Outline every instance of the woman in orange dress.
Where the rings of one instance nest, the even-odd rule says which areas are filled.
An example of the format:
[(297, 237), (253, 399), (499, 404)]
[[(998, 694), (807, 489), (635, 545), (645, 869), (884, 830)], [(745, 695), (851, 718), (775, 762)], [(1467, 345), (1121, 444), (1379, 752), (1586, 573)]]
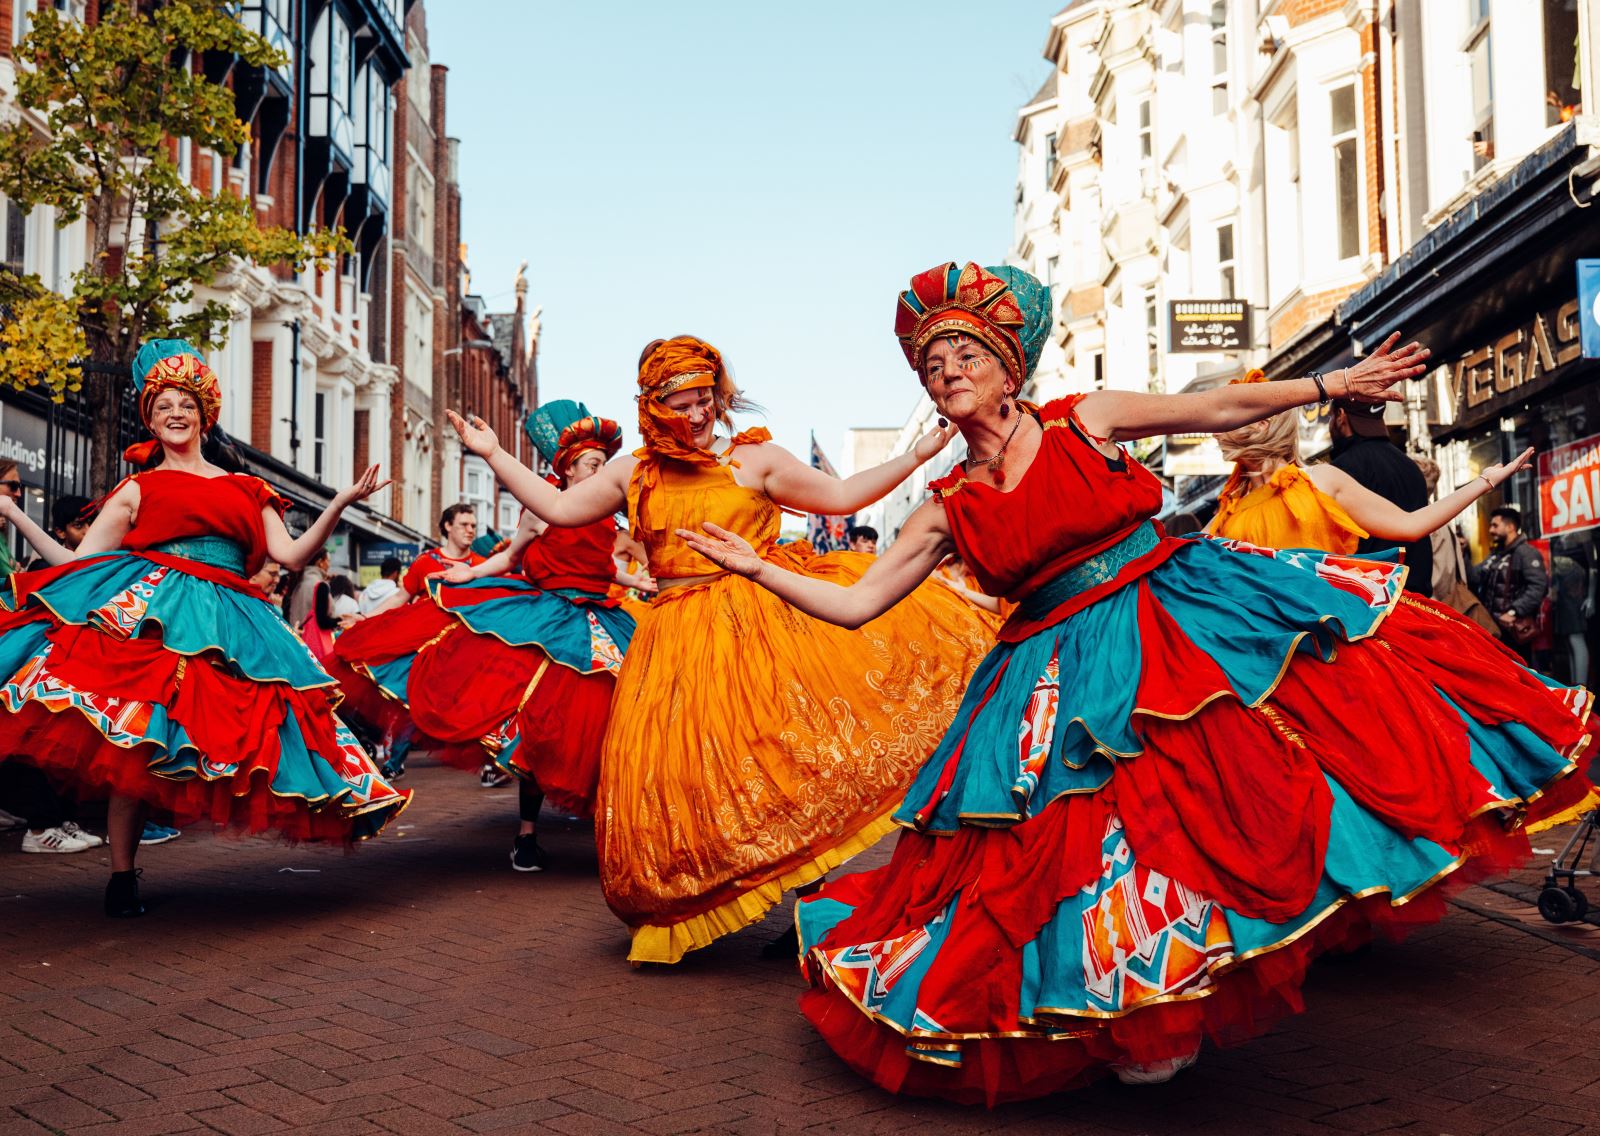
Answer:
[(625, 507), (661, 591), (638, 628), (622, 665), (603, 751), (597, 813), (601, 877), (607, 901), (632, 930), (631, 962), (667, 963), (762, 918), (787, 889), (810, 883), (890, 832), (892, 805), (956, 711), (961, 688), (993, 638), (968, 604), (940, 584), (918, 588), (896, 614), (848, 631), (820, 623), (700, 558), (674, 532), (691, 521), (713, 516), (798, 573), (848, 584), (873, 562), (859, 553), (815, 555), (805, 543), (778, 546), (781, 509), (846, 515), (879, 498), (942, 448), (948, 432), (931, 433), (909, 454), (842, 480), (820, 473), (771, 443), (768, 430), (717, 433), (745, 403), (713, 346), (691, 336), (650, 343), (639, 360), (639, 424), (645, 445), (581, 484), (559, 492), (505, 453), (482, 421), (450, 418), (469, 449), (487, 459), (501, 481), (529, 510), (555, 526), (585, 525)]
[[(1369, 536), (1406, 544), (1428, 537), (1483, 495), (1482, 482), (1503, 469), (1497, 465), (1452, 494), (1416, 510), (1406, 511), (1360, 484), (1347, 473), (1326, 462), (1308, 467), (1300, 463), (1298, 440), (1301, 411), (1297, 408), (1216, 435), (1224, 458), (1236, 464), (1220, 496), (1218, 512), (1206, 531), (1215, 536), (1268, 548), (1312, 548), (1342, 555), (1354, 554), (1361, 539)], [(1254, 371), (1243, 382), (1264, 381), (1261, 371)], [(1530, 448), (1514, 465), (1524, 463), (1533, 452)]]

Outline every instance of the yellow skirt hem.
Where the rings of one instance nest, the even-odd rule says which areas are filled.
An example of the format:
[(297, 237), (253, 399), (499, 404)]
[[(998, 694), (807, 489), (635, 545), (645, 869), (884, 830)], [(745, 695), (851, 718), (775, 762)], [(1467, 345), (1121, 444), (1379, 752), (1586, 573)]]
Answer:
[(751, 888), (734, 899), (707, 911), (670, 924), (645, 924), (632, 929), (632, 944), (628, 957), (630, 963), (676, 964), (689, 951), (706, 947), (717, 939), (759, 921), (780, 902), (785, 891), (814, 882), (830, 871), (874, 845), (886, 835), (897, 829), (890, 810), (808, 862)]

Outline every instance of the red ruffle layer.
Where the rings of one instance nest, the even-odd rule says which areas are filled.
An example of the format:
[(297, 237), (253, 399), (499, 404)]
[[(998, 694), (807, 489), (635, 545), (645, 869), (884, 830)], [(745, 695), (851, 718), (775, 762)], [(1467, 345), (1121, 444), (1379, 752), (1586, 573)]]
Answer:
[[(1083, 1027), (1084, 1035), (1056, 1039), (986, 1038), (960, 1042), (960, 1068), (909, 1057), (906, 1036), (871, 1018), (838, 991), (822, 984), (801, 995), (800, 1008), (835, 1052), (856, 1071), (887, 1091), (993, 1105), (1075, 1088), (1106, 1074), (1114, 1064), (1147, 1064), (1194, 1052), (1206, 1038), (1221, 1044), (1237, 1044), (1265, 1032), (1276, 1021), (1305, 1008), (1300, 991), (1308, 965), (1320, 952), (1354, 950), (1377, 935), (1392, 940), (1444, 916), (1447, 896), (1476, 881), (1502, 874), (1525, 860), (1529, 847), (1524, 835), (1506, 833), (1488, 817), (1471, 834), (1480, 854), (1446, 879), (1397, 908), (1384, 893), (1346, 903), (1311, 930), (1283, 946), (1254, 957), (1218, 976), (1209, 995), (1139, 1007), (1110, 1020), (1059, 1018), (1065, 1028)], [(985, 989), (1019, 979), (1020, 953), (1013, 949), (993, 956), (1011, 955), (1015, 966), (989, 968), (1000, 973), (982, 983)], [(847, 887), (855, 876), (830, 884), (829, 893), (851, 903)], [(882, 889), (870, 889), (874, 908), (886, 905)], [(845, 930), (839, 941), (872, 941)], [(905, 835), (900, 846), (935, 838)], [(968, 970), (969, 981), (987, 972)], [(928, 1045), (951, 1044), (927, 1038)]]

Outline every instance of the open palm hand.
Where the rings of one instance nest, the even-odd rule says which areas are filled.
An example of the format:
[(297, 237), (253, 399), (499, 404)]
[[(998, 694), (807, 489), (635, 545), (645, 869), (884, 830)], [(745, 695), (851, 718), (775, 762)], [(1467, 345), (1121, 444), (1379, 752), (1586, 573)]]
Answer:
[(698, 533), (685, 529), (679, 529), (675, 532), (696, 552), (708, 559), (719, 568), (747, 578), (754, 578), (761, 570), (762, 560), (749, 543), (738, 535), (709, 522), (703, 522), (704, 533)]

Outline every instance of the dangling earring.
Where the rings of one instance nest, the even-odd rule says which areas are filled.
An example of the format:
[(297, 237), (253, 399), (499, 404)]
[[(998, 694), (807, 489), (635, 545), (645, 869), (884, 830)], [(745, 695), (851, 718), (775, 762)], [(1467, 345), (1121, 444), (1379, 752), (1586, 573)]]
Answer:
[(1003, 401), (999, 409), (999, 414), (1002, 419), (1006, 419), (1009, 415), (1010, 411), (1010, 402), (1008, 399), (1007, 401)]
[(936, 420), (939, 428), (943, 429), (948, 427), (949, 423), (943, 416), (939, 416)]

